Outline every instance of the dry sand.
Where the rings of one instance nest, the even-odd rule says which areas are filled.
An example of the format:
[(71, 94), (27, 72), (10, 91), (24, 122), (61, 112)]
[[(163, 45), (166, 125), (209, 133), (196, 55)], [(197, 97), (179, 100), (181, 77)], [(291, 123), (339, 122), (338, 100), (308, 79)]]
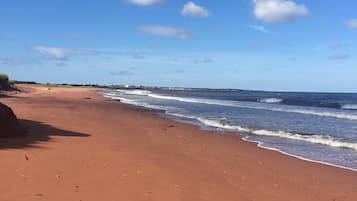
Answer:
[(1, 98), (0, 101), (10, 106), (29, 131), (27, 139), (0, 139), (0, 201), (30, 201), (34, 200), (59, 201), (135, 201), (153, 200), (172, 201), (178, 200), (191, 201), (207, 200), (222, 201), (345, 201), (357, 201), (357, 172), (332, 167), (300, 160), (275, 152), (258, 148), (255, 144), (242, 141), (239, 137), (200, 130), (193, 126), (164, 119), (153, 113), (125, 105), (113, 100), (106, 99), (97, 94), (98, 89), (76, 88), (51, 88), (27, 85), (19, 86), (24, 92)]

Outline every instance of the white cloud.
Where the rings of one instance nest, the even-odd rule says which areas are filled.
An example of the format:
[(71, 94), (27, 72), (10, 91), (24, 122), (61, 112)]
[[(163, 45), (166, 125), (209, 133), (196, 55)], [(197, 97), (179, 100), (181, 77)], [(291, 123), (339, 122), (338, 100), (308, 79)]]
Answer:
[(357, 19), (352, 19), (347, 22), (347, 26), (352, 29), (357, 29)]
[(294, 1), (290, 0), (253, 0), (254, 6), (254, 13), (256, 18), (263, 21), (270, 23), (285, 23), (296, 20), (297, 18), (305, 16), (309, 13), (309, 11), (304, 5), (295, 3)]
[(174, 27), (162, 26), (143, 26), (139, 27), (139, 30), (147, 34), (155, 36), (171, 38), (178, 38), (184, 40), (186, 40), (190, 38), (190, 35), (186, 30)]
[(51, 58), (59, 60), (65, 60), (66, 58), (65, 49), (59, 48), (46, 47), (40, 46), (36, 46), (38, 47), (34, 47), (33, 50), (49, 58)]
[(160, 4), (165, 2), (167, 0), (128, 0), (129, 3), (134, 4), (140, 6), (150, 6)]
[(97, 54), (97, 52), (92, 50), (80, 49), (61, 48), (51, 47), (39, 46), (35, 46), (37, 47), (33, 47), (33, 49), (34, 51), (39, 53), (48, 58), (58, 60), (64, 60), (68, 59), (69, 56), (76, 55), (93, 55)]
[(258, 31), (265, 33), (272, 33), (264, 27), (265, 26), (255, 25), (251, 25), (250, 27)]
[(183, 7), (181, 14), (185, 16), (198, 17), (208, 17), (209, 15), (209, 11), (203, 7), (202, 7), (198, 5), (193, 2), (187, 2)]

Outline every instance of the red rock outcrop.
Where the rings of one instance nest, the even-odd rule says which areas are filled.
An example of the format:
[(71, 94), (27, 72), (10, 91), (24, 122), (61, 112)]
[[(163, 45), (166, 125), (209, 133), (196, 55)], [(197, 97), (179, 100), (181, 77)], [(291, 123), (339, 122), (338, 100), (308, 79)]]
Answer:
[(12, 109), (5, 105), (0, 103), (0, 138), (18, 137), (23, 136), (24, 136), (25, 132), (24, 128), (21, 127), (19, 123), (17, 118), (13, 112)]

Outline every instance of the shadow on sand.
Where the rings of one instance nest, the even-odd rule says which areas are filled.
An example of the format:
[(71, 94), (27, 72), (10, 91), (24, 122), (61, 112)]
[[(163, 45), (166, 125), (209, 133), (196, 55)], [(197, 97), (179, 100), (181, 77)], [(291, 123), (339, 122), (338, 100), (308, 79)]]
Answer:
[(0, 150), (3, 149), (17, 149), (35, 147), (39, 147), (38, 143), (48, 141), (51, 139), (51, 136), (57, 136), (80, 137), (88, 137), (91, 135), (69, 131), (59, 129), (43, 123), (29, 120), (19, 120), (20, 124), (26, 129), (26, 136), (24, 137), (10, 138), (6, 138), (0, 139)]
[(10, 96), (0, 93), (0, 98), (9, 98)]

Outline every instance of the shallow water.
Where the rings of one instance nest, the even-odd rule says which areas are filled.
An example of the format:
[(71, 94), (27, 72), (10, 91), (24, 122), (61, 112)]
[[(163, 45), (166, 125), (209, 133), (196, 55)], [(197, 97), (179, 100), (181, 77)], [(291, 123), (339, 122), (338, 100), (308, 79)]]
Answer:
[(125, 103), (156, 109), (164, 110), (167, 117), (197, 125), (205, 129), (211, 129), (221, 131), (233, 131), (244, 135), (244, 139), (260, 143), (261, 147), (272, 149), (301, 158), (326, 163), (351, 169), (357, 169), (357, 94), (331, 93), (292, 93), (227, 90), (197, 89), (152, 89), (148, 90), (114, 90), (103, 92), (104, 96), (119, 99)]

